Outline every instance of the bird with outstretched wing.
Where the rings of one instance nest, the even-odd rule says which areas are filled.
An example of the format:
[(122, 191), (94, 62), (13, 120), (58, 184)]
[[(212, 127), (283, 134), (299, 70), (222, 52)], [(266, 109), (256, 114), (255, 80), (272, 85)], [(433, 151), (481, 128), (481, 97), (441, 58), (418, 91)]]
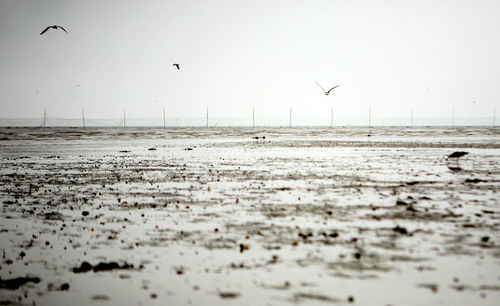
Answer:
[(325, 95), (329, 95), (332, 90), (340, 86), (341, 84), (334, 86), (327, 91), (317, 82), (315, 83), (322, 89), (325, 94)]
[(48, 31), (48, 30), (52, 28), (53, 29), (57, 30), (58, 29), (62, 29), (64, 32), (68, 33), (65, 28), (64, 28), (61, 26), (55, 25), (51, 25), (53, 26), (48, 26), (39, 34), (41, 35)]

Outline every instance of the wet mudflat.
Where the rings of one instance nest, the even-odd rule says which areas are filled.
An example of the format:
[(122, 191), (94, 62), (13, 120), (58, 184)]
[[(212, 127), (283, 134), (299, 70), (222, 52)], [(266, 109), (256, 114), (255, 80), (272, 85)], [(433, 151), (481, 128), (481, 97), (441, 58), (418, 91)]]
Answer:
[[(497, 305), (500, 297), (500, 133), (497, 129), (479, 128), (445, 129), (424, 128), (418, 129), (389, 128), (377, 129), (130, 129), (126, 130), (32, 129), (2, 129), (0, 145), (0, 303), (17, 305), (299, 305), (345, 304), (366, 305)], [(449, 154), (458, 150), (470, 152), (458, 161), (445, 159)]]

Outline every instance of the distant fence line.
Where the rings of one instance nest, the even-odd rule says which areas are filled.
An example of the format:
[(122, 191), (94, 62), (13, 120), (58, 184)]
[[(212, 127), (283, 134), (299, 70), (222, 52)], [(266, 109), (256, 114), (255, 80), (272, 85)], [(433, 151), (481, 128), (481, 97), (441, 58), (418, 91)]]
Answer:
[(202, 117), (194, 117), (164, 118), (160, 117), (152, 118), (126, 118), (126, 125), (123, 118), (100, 119), (92, 118), (85, 118), (85, 121), (80, 118), (62, 118), (48, 116), (44, 118), (16, 119), (0, 118), (0, 127), (83, 127), (83, 123), (85, 122), (85, 127), (163, 127), (223, 127), (246, 127), (259, 126), (290, 127), (313, 126), (317, 127), (342, 126), (382, 126), (489, 126), (495, 126), (495, 117), (444, 117), (422, 118), (415, 117), (411, 118), (405, 117), (371, 117), (368, 121), (368, 117), (341, 117), (337, 118), (325, 117), (293, 117), (293, 121), (288, 117), (233, 118), (223, 117), (206, 118)]

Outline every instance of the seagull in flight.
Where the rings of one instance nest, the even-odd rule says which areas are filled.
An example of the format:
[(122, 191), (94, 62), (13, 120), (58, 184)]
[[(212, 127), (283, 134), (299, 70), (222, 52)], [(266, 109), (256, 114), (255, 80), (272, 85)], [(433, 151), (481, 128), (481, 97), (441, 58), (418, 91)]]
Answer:
[(52, 28), (53, 29), (57, 30), (59, 28), (63, 30), (64, 32), (68, 33), (62, 26), (54, 25), (50, 26), (49, 26), (44, 29), (40, 34), (41, 35), (48, 31), (48, 30)]
[(180, 65), (176, 63), (174, 63), (173, 66), (177, 68), (179, 71), (180, 69)]
[(339, 85), (340, 87), (340, 84), (335, 86), (334, 86), (327, 91), (325, 91), (325, 90), (320, 84), (316, 82), (317, 85), (322, 89), (325, 94), (326, 95), (328, 96), (332, 90), (338, 87)]

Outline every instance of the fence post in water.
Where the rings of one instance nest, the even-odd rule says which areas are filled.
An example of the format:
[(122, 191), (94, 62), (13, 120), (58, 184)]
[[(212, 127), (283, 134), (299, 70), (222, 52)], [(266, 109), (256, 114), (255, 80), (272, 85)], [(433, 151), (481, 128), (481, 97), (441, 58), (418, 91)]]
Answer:
[(84, 108), (83, 106), (82, 108), (82, 117), (83, 129), (85, 129), (86, 128), (85, 123)]
[(252, 127), (255, 128), (255, 108), (253, 105), (253, 119), (252, 124), (253, 122)]
[(333, 129), (333, 106), (331, 109), (331, 123), (330, 125)]
[(452, 110), (452, 127), (454, 127), (455, 113), (454, 107)]
[(46, 128), (46, 121), (47, 117), (46, 113), (46, 109), (44, 107), (43, 125), (43, 128)]
[(165, 129), (166, 128), (165, 113), (165, 107), (163, 107), (163, 128)]
[(368, 115), (369, 122), (368, 127), (371, 127), (371, 109), (369, 106), (369, 115), (368, 113), (369, 117)]

